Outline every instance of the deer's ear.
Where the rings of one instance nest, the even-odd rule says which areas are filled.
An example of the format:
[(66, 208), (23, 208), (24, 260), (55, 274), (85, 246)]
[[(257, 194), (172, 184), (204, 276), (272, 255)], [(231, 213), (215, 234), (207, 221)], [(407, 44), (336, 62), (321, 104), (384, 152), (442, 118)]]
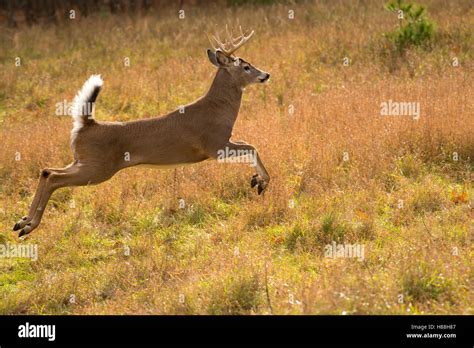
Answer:
[(219, 50), (218, 50), (215, 52), (216, 60), (219, 66), (224, 67), (231, 65), (233, 61), (232, 59), (221, 51)]
[(216, 54), (210, 49), (208, 49), (207, 52), (208, 57), (210, 62), (217, 67), (219, 67), (219, 65), (216, 58)]

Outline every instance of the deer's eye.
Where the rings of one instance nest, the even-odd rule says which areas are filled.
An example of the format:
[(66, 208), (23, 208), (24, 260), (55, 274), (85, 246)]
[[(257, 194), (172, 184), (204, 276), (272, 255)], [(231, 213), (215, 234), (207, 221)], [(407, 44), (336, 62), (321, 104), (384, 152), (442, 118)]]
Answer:
[(244, 66), (244, 70), (247, 72), (250, 72), (250, 67), (248, 66)]

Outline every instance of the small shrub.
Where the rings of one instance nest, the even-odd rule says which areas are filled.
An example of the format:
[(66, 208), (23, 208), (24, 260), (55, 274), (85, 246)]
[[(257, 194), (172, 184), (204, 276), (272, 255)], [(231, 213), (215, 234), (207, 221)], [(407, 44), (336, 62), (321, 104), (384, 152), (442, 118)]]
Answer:
[(418, 46), (427, 47), (434, 35), (434, 23), (425, 16), (425, 8), (421, 6), (402, 2), (402, 0), (392, 0), (385, 6), (389, 11), (400, 13), (400, 18), (399, 26), (394, 32), (385, 33), (385, 36), (395, 45), (399, 52), (403, 51), (411, 45)]

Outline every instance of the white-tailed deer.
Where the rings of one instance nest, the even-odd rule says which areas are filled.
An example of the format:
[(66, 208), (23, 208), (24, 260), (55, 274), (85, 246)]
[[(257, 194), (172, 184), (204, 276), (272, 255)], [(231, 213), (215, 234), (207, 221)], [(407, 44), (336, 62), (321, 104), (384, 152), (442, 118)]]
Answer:
[(75, 97), (72, 112), (74, 124), (71, 134), (71, 145), (74, 155), (74, 162), (64, 168), (47, 168), (42, 170), (38, 186), (28, 214), (16, 223), (13, 230), (20, 230), (20, 237), (33, 231), (39, 224), (48, 201), (55, 190), (64, 187), (90, 185), (101, 183), (109, 179), (121, 169), (139, 165), (153, 165), (161, 167), (172, 167), (200, 162), (209, 159), (223, 159), (222, 157), (249, 155), (254, 158), (256, 173), (251, 179), (251, 187), (257, 186), (259, 194), (263, 192), (269, 183), (269, 176), (253, 146), (243, 141), (231, 141), (232, 130), (239, 111), (244, 87), (253, 83), (262, 83), (268, 80), (270, 75), (254, 67), (242, 59), (236, 57), (232, 54), (250, 39), (254, 31), (246, 35), (241, 31), (239, 38), (233, 38), (227, 31), (227, 38), (223, 43), (218, 36), (210, 40), (214, 50), (207, 49), (208, 58), (218, 69), (210, 88), (204, 96), (181, 109), (160, 117), (127, 122), (100, 122), (93, 119), (93, 106), (103, 84), (100, 75), (94, 75), (89, 78)]

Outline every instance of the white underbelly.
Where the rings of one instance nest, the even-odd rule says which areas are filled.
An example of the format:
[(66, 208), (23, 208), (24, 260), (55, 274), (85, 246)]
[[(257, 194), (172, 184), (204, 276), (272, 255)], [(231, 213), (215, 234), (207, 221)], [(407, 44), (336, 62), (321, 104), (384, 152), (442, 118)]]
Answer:
[[(194, 164), (196, 163), (180, 163), (178, 164), (169, 164), (165, 165), (155, 164), (141, 164), (137, 166), (147, 168), (162, 169), (172, 169), (180, 167), (187, 166)], [(200, 162), (195, 162), (198, 163)]]
[(168, 165), (148, 164), (143, 164), (137, 165), (140, 167), (148, 168), (161, 169), (171, 169), (180, 167), (188, 165), (190, 165), (190, 163), (187, 163), (183, 164), (172, 164)]

